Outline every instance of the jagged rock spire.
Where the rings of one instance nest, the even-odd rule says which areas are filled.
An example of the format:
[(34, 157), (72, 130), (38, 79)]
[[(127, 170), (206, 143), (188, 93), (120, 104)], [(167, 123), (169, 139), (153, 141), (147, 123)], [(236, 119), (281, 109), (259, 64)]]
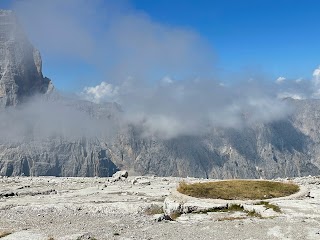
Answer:
[(36, 94), (44, 94), (53, 89), (53, 86), (50, 79), (43, 77), (42, 70), (42, 62), (40, 52), (32, 46), (23, 30), (19, 24), (17, 18), (13, 12), (9, 10), (0, 10), (0, 108), (11, 106), (15, 106), (22, 102), (25, 99)]

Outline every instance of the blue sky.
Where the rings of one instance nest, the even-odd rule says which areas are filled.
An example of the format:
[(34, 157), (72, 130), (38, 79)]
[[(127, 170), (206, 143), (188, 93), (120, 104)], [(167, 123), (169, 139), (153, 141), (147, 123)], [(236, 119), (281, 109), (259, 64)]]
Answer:
[(219, 65), (228, 71), (237, 70), (247, 67), (258, 67), (276, 76), (301, 77), (309, 77), (314, 68), (319, 64), (320, 43), (320, 34), (318, 30), (320, 2), (315, 0), (243, 0), (199, 1), (191, 0), (187, 1), (179, 0), (172, 1), (168, 0), (156, 1), (136, 0), (132, 2), (136, 7), (146, 12), (156, 20), (168, 24), (191, 27), (196, 30), (209, 41), (217, 55)]
[[(167, 33), (167, 29), (181, 29), (193, 32), (206, 46), (199, 54), (206, 55), (210, 50), (210, 57), (206, 58), (214, 72), (222, 78), (228, 78), (241, 72), (251, 71), (266, 74), (271, 80), (281, 76), (294, 79), (303, 78), (311, 78), (313, 70), (320, 64), (319, 58), (320, 48), (320, 32), (318, 31), (319, 19), (320, 1), (312, 0), (222, 0), (219, 1), (210, 0), (131, 0), (123, 1), (123, 5), (117, 8), (121, 13), (122, 18), (127, 14), (144, 15), (147, 19), (138, 17), (152, 26), (159, 24), (165, 27), (163, 31)], [(100, 69), (110, 69), (106, 66), (101, 67), (83, 57), (77, 58), (77, 55), (63, 56), (48, 50), (46, 43), (31, 32), (29, 34), (32, 41), (41, 51), (44, 59), (44, 74), (53, 79), (57, 88), (67, 91), (77, 91), (87, 85), (93, 85), (106, 80), (106, 74)], [(100, 17), (101, 21), (94, 25), (93, 39), (100, 39), (101, 29), (108, 25), (109, 18), (102, 17), (113, 13), (105, 9), (110, 8), (110, 1), (100, 1), (100, 5), (95, 5), (91, 10)], [(10, 0), (0, 1), (0, 8), (10, 8), (14, 2)], [(170, 76), (175, 75), (174, 68), (167, 71)], [(183, 71), (179, 65), (178, 75)], [(189, 63), (185, 63), (185, 69), (189, 68)], [(109, 49), (108, 54), (114, 52)]]

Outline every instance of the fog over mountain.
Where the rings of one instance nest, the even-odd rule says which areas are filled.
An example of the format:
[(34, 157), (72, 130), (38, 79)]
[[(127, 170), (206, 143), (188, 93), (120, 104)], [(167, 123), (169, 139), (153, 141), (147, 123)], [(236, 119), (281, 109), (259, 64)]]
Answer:
[[(320, 107), (318, 98), (320, 70), (316, 69), (310, 79), (270, 79), (265, 74), (244, 74), (225, 81), (215, 74), (214, 55), (209, 45), (195, 32), (155, 22), (143, 13), (132, 10), (126, 5), (110, 2), (107, 16), (100, 16), (94, 11), (102, 2), (74, 1), (31, 1), (16, 1), (15, 11), (33, 43), (47, 54), (55, 54), (61, 58), (78, 59), (91, 63), (103, 73), (104, 79), (101, 83), (93, 80), (87, 81), (76, 97), (66, 96), (54, 88), (50, 80), (43, 77), (40, 53), (30, 43), (23, 30), (13, 31), (22, 28), (11, 11), (0, 11), (0, 51), (1, 77), (0, 84), (5, 91), (1, 99), (15, 99), (2, 104), (0, 115), (0, 175), (111, 176), (118, 169), (127, 169), (134, 174), (154, 174), (164, 176), (191, 176), (213, 178), (267, 178), (320, 174), (319, 121)], [(94, 24), (102, 18), (108, 18), (108, 25), (103, 29), (96, 29)], [(103, 31), (102, 38), (96, 38), (95, 31)], [(22, 51), (13, 50), (11, 44)]]
[[(155, 134), (163, 138), (169, 138), (181, 135), (198, 135), (206, 132), (212, 127), (231, 127), (240, 128), (252, 123), (259, 122), (263, 123), (281, 119), (287, 116), (292, 110), (280, 99), (286, 97), (307, 98), (316, 92), (317, 83), (304, 80), (296, 81), (284, 80), (280, 82), (272, 81), (262, 74), (258, 76), (237, 76), (232, 79), (220, 79), (216, 73), (215, 64), (215, 53), (209, 44), (196, 32), (189, 29), (161, 24), (151, 19), (145, 14), (131, 8), (128, 3), (116, 1), (108, 1), (107, 6), (98, 0), (88, 2), (84, 0), (76, 1), (43, 1), (33, 0), (29, 1), (16, 1), (15, 9), (34, 43), (47, 54), (55, 54), (62, 58), (79, 59), (92, 64), (103, 72), (103, 81), (100, 83), (90, 79), (79, 94), (84, 99), (95, 102), (118, 102), (124, 110), (123, 121), (134, 124), (139, 123), (144, 125), (144, 135), (151, 135)], [(98, 23), (103, 20), (108, 23), (102, 28), (97, 29)], [(105, 15), (100, 15), (97, 9), (105, 7)], [(99, 32), (98, 38), (95, 32)]]

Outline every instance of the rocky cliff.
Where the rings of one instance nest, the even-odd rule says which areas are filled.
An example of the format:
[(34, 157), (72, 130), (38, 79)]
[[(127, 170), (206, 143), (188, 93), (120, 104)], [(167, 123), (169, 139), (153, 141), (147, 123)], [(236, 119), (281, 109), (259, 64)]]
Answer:
[(291, 104), (296, 107), (296, 112), (287, 119), (267, 124), (259, 124), (243, 129), (214, 129), (206, 135), (201, 137), (185, 136), (165, 141), (157, 139), (142, 139), (135, 128), (128, 129), (127, 134), (122, 134), (113, 146), (114, 160), (132, 168), (139, 174), (154, 174), (164, 176), (192, 176), (210, 178), (268, 178), (313, 175), (320, 175), (319, 146), (318, 138), (319, 134), (318, 122), (309, 119), (320, 113), (320, 100), (307, 100), (305, 101), (292, 101)]
[(15, 106), (24, 100), (23, 99), (38, 93), (45, 93), (52, 90), (53, 87), (50, 80), (42, 76), (42, 60), (39, 51), (31, 45), (19, 24), (17, 19), (12, 11), (0, 10), (0, 107)]
[[(117, 126), (117, 119), (121, 114), (121, 107), (114, 103), (96, 104), (85, 101), (72, 100), (65, 97), (45, 98), (48, 104), (28, 105), (24, 102), (31, 96), (37, 95), (47, 96), (53, 89), (51, 81), (42, 74), (40, 53), (30, 44), (12, 12), (0, 10), (0, 108), (7, 108), (0, 112), (0, 175), (13, 176), (25, 175), (30, 176), (46, 175), (63, 176), (109, 176), (119, 169), (128, 169), (131, 173), (144, 175), (153, 174), (160, 176), (191, 176), (209, 178), (265, 178), (320, 175), (320, 100), (285, 100), (296, 110), (287, 119), (266, 124), (258, 123), (249, 127), (238, 129), (215, 128), (201, 136), (182, 136), (167, 140), (154, 137), (144, 137), (139, 126)], [(15, 111), (7, 110), (17, 105), (21, 106)]]

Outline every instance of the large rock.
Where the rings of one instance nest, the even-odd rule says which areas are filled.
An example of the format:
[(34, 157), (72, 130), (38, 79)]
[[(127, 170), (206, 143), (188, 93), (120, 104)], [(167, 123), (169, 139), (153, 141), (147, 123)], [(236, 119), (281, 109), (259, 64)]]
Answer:
[(0, 107), (2, 108), (8, 106), (15, 106), (21, 102), (26, 98), (34, 95), (38, 93), (43, 94), (52, 91), (53, 87), (50, 80), (42, 76), (42, 60), (39, 51), (32, 46), (19, 24), (16, 17), (12, 11), (0, 10)]
[(125, 170), (121, 170), (123, 171), (118, 171), (112, 175), (113, 180), (116, 181), (128, 178), (128, 172)]

